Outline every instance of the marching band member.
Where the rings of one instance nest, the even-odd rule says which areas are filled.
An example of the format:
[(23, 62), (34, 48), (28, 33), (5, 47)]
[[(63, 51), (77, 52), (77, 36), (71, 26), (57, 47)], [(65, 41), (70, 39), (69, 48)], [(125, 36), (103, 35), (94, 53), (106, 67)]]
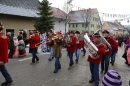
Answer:
[[(102, 57), (105, 52), (105, 48), (103, 44), (102, 42), (101, 44), (101, 40), (100, 37), (101, 37), (99, 33), (95, 33), (93, 36), (93, 40), (95, 45), (97, 46), (98, 50), (95, 54), (95, 52), (92, 53), (94, 57), (94, 55), (98, 55), (100, 56), (96, 59), (93, 59), (89, 54), (88, 59), (88, 60), (90, 63), (90, 68), (91, 76), (91, 80), (88, 82), (91, 83), (95, 82), (95, 85), (98, 86), (99, 86), (99, 65), (101, 61)], [(87, 46), (87, 45), (86, 44), (86, 46)]]
[(113, 67), (115, 62), (117, 51), (118, 53), (118, 42), (116, 40), (116, 36), (112, 36), (114, 40), (115, 44), (114, 42), (115, 46), (115, 47), (112, 52), (111, 58), (111, 62), (110, 62), (112, 65)]
[[(39, 61), (39, 59), (36, 54), (38, 47), (40, 39), (40, 36), (39, 36), (37, 31), (35, 30), (34, 29), (33, 34), (35, 35), (31, 36), (32, 37), (27, 40), (30, 42), (30, 47), (32, 50), (32, 62), (29, 64), (34, 64), (34, 63)], [(36, 58), (36, 62), (35, 60)]]
[[(109, 37), (109, 32), (107, 30), (104, 30), (102, 33), (103, 33), (104, 38), (108, 41), (108, 42), (111, 45), (112, 48), (111, 50), (106, 46), (106, 51), (105, 51), (105, 54), (103, 55), (102, 61), (101, 61), (101, 73), (103, 73), (103, 71), (104, 71), (104, 74), (106, 74), (108, 70), (109, 67), (110, 56), (112, 55), (112, 49), (114, 49), (115, 48), (115, 42), (114, 42), (114, 39), (110, 37)], [(105, 71), (104, 71), (104, 68), (105, 68)], [(105, 66), (105, 67), (104, 67)]]
[(54, 42), (54, 38), (55, 34), (53, 30), (51, 30), (48, 38), (47, 41), (48, 47), (49, 45), (50, 56), (48, 60), (50, 61), (54, 58), (53, 55), (53, 50)]
[(76, 58), (75, 62), (76, 60), (76, 65), (78, 62), (80, 54), (80, 50), (82, 46), (82, 40), (80, 38), (80, 33), (81, 32), (77, 31), (76, 30), (75, 35), (77, 39), (76, 46), (75, 54)]
[(62, 34), (59, 30), (57, 33), (56, 31), (56, 36), (54, 40), (53, 53), (53, 57), (55, 57), (55, 69), (53, 73), (57, 73), (60, 68), (61, 70), (61, 65), (59, 60), (61, 56), (62, 46)]
[[(83, 39), (82, 42), (82, 48), (81, 52), (83, 52), (83, 56), (85, 56), (86, 52), (85, 45), (84, 47), (85, 44)], [(87, 33), (85, 32), (83, 32), (82, 35), (83, 36)]]
[(69, 68), (67, 69), (71, 69), (73, 64), (74, 64), (73, 61), (73, 54), (75, 51), (76, 46), (76, 42), (77, 40), (75, 36), (74, 38), (74, 33), (75, 32), (71, 31), (69, 36), (69, 40), (67, 44), (67, 51), (70, 59)]
[(8, 63), (8, 42), (9, 42), (8, 38), (3, 32), (4, 27), (1, 25), (1, 22), (0, 25), (0, 71), (5, 79), (5, 82), (2, 83), (1, 86), (5, 86), (10, 85), (13, 81), (5, 66), (6, 63)]

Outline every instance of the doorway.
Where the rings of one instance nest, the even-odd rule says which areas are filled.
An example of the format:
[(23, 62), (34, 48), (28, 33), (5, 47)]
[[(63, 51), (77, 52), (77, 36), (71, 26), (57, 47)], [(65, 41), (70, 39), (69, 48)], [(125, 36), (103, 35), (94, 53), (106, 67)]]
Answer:
[(9, 32), (11, 32), (12, 37), (14, 37), (14, 29), (6, 29), (6, 34)]

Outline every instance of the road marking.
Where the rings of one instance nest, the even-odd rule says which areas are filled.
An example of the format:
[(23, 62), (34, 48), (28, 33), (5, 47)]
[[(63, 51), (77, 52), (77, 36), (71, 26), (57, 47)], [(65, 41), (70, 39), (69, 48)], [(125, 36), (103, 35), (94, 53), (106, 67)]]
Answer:
[(25, 58), (17, 61), (23, 61), (33, 58), (31, 57), (27, 58)]
[[(33, 57), (29, 57), (27, 58), (26, 58), (18, 60), (19, 61), (24, 61), (32, 58)], [(40, 53), (42, 54), (38, 54), (38, 55), (49, 54), (51, 53)]]

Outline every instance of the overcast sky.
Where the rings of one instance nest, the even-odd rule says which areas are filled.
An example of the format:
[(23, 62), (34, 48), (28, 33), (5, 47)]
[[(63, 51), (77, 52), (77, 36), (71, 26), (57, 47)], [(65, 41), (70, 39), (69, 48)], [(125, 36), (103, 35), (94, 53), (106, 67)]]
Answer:
[[(99, 12), (105, 13), (116, 14), (121, 14), (125, 15), (126, 14), (130, 14), (130, 0), (73, 0), (72, 4), (80, 7), (88, 9), (86, 8), (97, 8)], [(53, 7), (58, 7), (62, 9), (62, 8), (64, 4), (67, 0), (49, 0)], [(108, 18), (110, 17), (106, 18), (105, 16), (101, 17), (105, 20), (115, 20), (112, 18)], [(124, 21), (123, 25), (124, 24), (128, 24), (127, 21)]]

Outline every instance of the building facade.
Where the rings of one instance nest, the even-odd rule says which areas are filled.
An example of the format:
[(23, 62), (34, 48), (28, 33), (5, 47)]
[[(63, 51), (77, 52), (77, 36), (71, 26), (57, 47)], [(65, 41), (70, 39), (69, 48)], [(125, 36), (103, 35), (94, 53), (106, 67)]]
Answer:
[[(73, 30), (76, 31), (77, 30), (81, 32), (86, 31), (92, 32), (93, 33), (99, 29), (101, 28), (101, 24), (100, 17), (99, 17), (97, 9), (88, 9), (87, 12), (85, 12), (82, 10), (81, 10), (70, 12), (70, 16), (73, 16), (75, 20), (70, 22), (69, 25), (69, 30)], [(88, 24), (86, 27), (86, 20)]]
[[(18, 32), (25, 29), (29, 32), (30, 30), (34, 30), (35, 29), (34, 27), (34, 23), (33, 21), (34, 17), (38, 17), (37, 12), (38, 12), (37, 8), (39, 5), (38, 0), (12, 0), (14, 1), (8, 0), (1, 0), (0, 3), (0, 21), (4, 26), (5, 27), (4, 31), (5, 33), (10, 32), (14, 35), (12, 36), (16, 36), (20, 33)], [(57, 8), (52, 7), (53, 15), (55, 17), (54, 20), (55, 21), (54, 24), (55, 24), (54, 26), (54, 30), (59, 31), (57, 30), (61, 30), (64, 34), (65, 30), (65, 15), (64, 17), (65, 13), (64, 12)], [(66, 27), (66, 31), (68, 31), (68, 27)]]
[(111, 32), (111, 34), (116, 35), (120, 35), (124, 34), (124, 32), (125, 28), (118, 22), (117, 21), (111, 22), (106, 22), (108, 21), (104, 22), (102, 26), (102, 30), (107, 30)]

